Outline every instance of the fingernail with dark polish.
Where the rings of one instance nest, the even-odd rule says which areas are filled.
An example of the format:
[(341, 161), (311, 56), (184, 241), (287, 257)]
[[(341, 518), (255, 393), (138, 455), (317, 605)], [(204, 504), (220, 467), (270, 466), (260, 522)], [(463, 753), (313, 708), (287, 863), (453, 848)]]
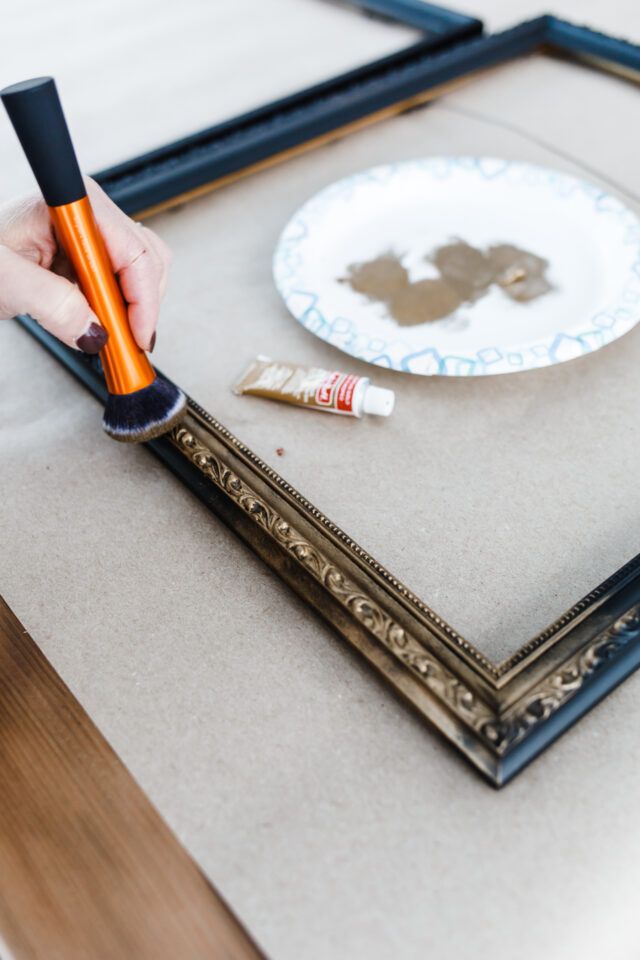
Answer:
[(151, 338), (148, 352), (153, 352), (155, 346), (156, 340), (156, 332), (154, 331)]
[(108, 339), (108, 334), (104, 327), (94, 322), (92, 322), (85, 333), (76, 339), (76, 344), (79, 349), (85, 353), (93, 355), (98, 353), (105, 345)]

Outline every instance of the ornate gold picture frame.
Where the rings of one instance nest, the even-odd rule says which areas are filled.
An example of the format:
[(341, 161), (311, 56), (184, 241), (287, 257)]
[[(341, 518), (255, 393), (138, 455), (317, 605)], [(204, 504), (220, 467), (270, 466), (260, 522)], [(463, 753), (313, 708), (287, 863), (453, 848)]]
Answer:
[[(496, 786), (502, 785), (640, 664), (640, 556), (630, 561), (507, 659), (494, 664), (469, 642), (200, 406), (191, 400), (187, 416), (171, 435), (149, 444), (149, 448), (212, 510), (373, 665), (386, 681), (432, 724)], [(423, 103), (475, 72), (532, 51), (552, 51), (636, 78), (640, 75), (640, 48), (549, 17), (542, 17), (499, 35), (466, 40), (443, 52), (410, 51), (357, 77), (346, 76), (103, 173), (99, 179), (123, 208), (140, 215), (186, 201), (217, 186), (388, 115)], [(104, 383), (96, 366), (53, 340), (27, 317), (19, 321), (99, 397), (104, 397)]]

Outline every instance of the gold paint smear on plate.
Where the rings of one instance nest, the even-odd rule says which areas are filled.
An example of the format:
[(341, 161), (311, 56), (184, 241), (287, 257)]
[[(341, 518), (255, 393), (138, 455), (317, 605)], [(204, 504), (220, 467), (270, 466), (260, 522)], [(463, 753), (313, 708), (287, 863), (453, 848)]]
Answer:
[(478, 249), (462, 240), (457, 239), (437, 248), (426, 260), (434, 265), (440, 273), (438, 277), (411, 281), (401, 257), (392, 252), (383, 253), (372, 260), (349, 265), (347, 277), (340, 280), (371, 301), (385, 303), (391, 316), (401, 326), (419, 325), (451, 316), (464, 303), (473, 303), (486, 296), (493, 284), (498, 285), (514, 302), (527, 303), (550, 291), (552, 286), (546, 277), (547, 260), (509, 243), (490, 245), (487, 250)]

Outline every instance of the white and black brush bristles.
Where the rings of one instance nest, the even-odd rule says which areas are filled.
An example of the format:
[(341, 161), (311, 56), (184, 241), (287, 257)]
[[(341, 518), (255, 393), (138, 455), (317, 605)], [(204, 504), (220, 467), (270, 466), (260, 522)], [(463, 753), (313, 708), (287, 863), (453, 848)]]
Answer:
[(103, 429), (113, 439), (124, 442), (144, 442), (155, 438), (167, 432), (180, 421), (186, 409), (186, 397), (176, 386), (158, 376), (149, 386), (130, 394), (121, 395), (109, 394), (103, 417)]

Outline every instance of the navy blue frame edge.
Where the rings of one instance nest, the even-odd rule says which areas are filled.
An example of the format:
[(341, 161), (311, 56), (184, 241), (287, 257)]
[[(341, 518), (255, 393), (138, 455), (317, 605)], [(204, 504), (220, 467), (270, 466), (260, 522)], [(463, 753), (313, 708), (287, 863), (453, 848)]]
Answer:
[(376, 12), (396, 21), (416, 26), (426, 31), (425, 37), (417, 43), (395, 53), (253, 110), (95, 174), (95, 178), (126, 213), (139, 213), (198, 187), (324, 135), (394, 103), (404, 95), (401, 77), (408, 73), (418, 84), (410, 83), (409, 89), (420, 89), (423, 75), (421, 69), (436, 52), (447, 51), (451, 46), (482, 34), (482, 21), (416, 0), (351, 0), (352, 4)]
[[(640, 72), (640, 47), (546, 15), (492, 36), (467, 39), (441, 52), (427, 51), (421, 45), (160, 149), (101, 173), (97, 178), (124, 210), (135, 212), (182, 194), (349, 122), (411, 98), (455, 78), (541, 48), (550, 48), (569, 55)], [(496, 678), (509, 667), (525, 678), (537, 670), (537, 697), (529, 696), (517, 715), (512, 704), (502, 708), (500, 692), (507, 686), (496, 681), (494, 697), (480, 691), (477, 697), (494, 708), (494, 717), (482, 741), (478, 735), (475, 757), (472, 738), (479, 733), (468, 729), (466, 745), (456, 744), (495, 787), (503, 785), (640, 665), (640, 554), (569, 612), (570, 628), (559, 632), (556, 653), (545, 672), (540, 670), (544, 658), (531, 656), (535, 649), (530, 643), (508, 663), (495, 668)], [(220, 492), (215, 493), (167, 437), (147, 445), (215, 513), (242, 536), (242, 518), (234, 517), (234, 505)], [(60, 344), (27, 316), (18, 321), (97, 397), (104, 401), (105, 387), (94, 362)], [(550, 707), (544, 684), (552, 678), (568, 685), (561, 701)], [(578, 667), (565, 653), (588, 650), (589, 657)], [(583, 671), (574, 692), (575, 669)], [(291, 584), (286, 570), (273, 568)]]
[(427, 32), (442, 35), (449, 35), (458, 28), (467, 28), (472, 27), (480, 32), (483, 27), (480, 20), (446, 8), (419, 0), (348, 0), (350, 5), (359, 7), (375, 16), (418, 28)]

